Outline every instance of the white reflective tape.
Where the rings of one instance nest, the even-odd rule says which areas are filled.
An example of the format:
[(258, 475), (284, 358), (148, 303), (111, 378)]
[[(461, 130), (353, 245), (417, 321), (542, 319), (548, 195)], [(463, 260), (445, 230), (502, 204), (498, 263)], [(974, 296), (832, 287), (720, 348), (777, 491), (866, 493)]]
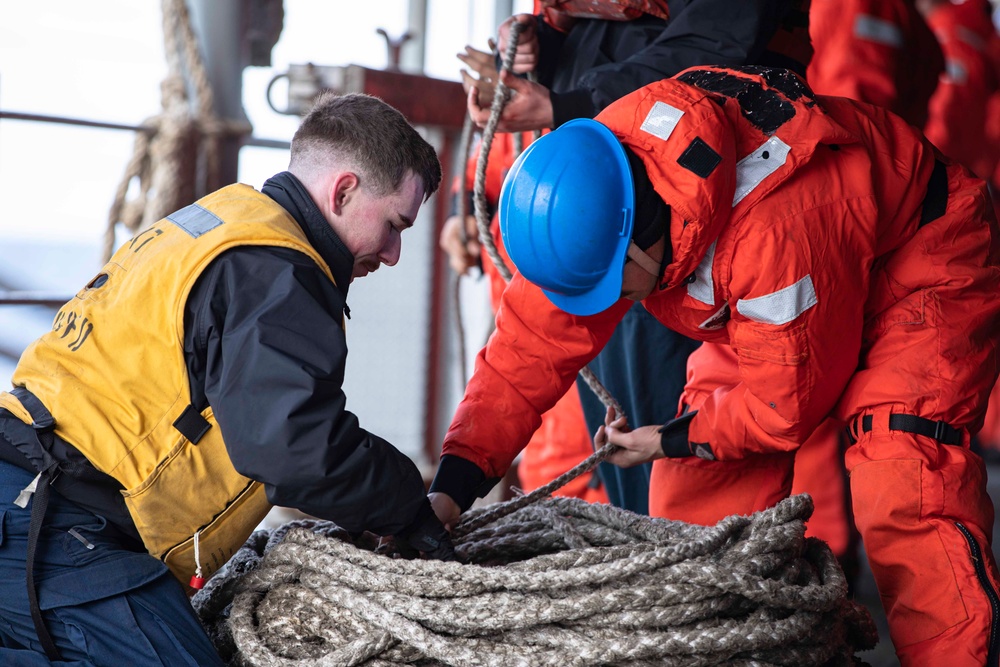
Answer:
[(37, 491), (37, 487), (41, 477), (42, 473), (38, 473), (34, 479), (25, 488), (21, 490), (14, 502), (15, 505), (21, 508), (26, 508), (33, 494)]
[(793, 284), (770, 294), (755, 298), (737, 301), (737, 312), (751, 320), (762, 323), (779, 325), (791, 322), (818, 302), (810, 274)]
[(967, 70), (961, 61), (953, 59), (946, 60), (945, 79), (952, 83), (961, 85), (967, 83), (968, 74)]
[(714, 254), (717, 242), (713, 241), (694, 273), (695, 281), (687, 285), (687, 292), (689, 296), (707, 305), (715, 305), (714, 296), (714, 285), (712, 275), (712, 268), (714, 260)]
[(195, 238), (199, 237), (224, 223), (222, 219), (210, 211), (197, 204), (191, 204), (167, 216), (166, 219), (179, 227)]
[(657, 137), (663, 140), (667, 140), (672, 133), (678, 123), (684, 112), (677, 108), (665, 103), (657, 101), (650, 110), (640, 127), (641, 130)]
[(857, 38), (901, 49), (904, 43), (902, 30), (899, 26), (889, 21), (869, 15), (861, 14), (856, 17), (854, 25), (854, 34)]
[(979, 35), (975, 32), (963, 26), (958, 26), (956, 30), (956, 37), (962, 42), (979, 52), (985, 51), (987, 47), (987, 42)]
[(738, 162), (736, 166), (736, 173), (737, 181), (733, 201), (733, 207), (753, 190), (764, 180), (778, 169), (785, 163), (790, 150), (789, 146), (776, 136), (773, 136), (756, 150)]

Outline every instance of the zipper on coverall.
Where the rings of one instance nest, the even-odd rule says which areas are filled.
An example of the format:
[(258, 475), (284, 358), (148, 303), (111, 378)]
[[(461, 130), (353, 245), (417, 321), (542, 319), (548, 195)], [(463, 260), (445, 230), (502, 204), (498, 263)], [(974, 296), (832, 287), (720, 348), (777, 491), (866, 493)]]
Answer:
[(997, 627), (1000, 614), (1000, 599), (988, 578), (980, 546), (971, 533), (962, 523), (956, 522), (956, 526), (968, 542), (975, 571), (978, 579), (985, 592), (991, 607), (991, 619), (987, 659), (986, 666), (991, 667), (1000, 667), (998, 660), (998, 640)]

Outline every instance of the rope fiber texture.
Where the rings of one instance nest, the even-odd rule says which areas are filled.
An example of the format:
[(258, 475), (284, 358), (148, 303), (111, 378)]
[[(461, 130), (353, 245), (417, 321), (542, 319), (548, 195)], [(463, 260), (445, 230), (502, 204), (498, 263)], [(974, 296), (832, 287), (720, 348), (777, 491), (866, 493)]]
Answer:
[[(546, 498), (506, 514), (492, 505), (466, 514), (454, 533), (460, 563), (401, 558), (393, 543), (366, 533), (355, 538), (331, 523), (311, 520), (292, 522), (272, 531), (258, 531), (192, 601), (223, 658), (231, 665), (276, 667), (341, 665), (494, 666), (685, 665), (769, 666), (860, 665), (854, 651), (872, 649), (878, 636), (868, 610), (846, 599), (847, 581), (826, 544), (804, 536), (804, 522), (812, 512), (812, 500), (801, 494), (751, 516), (731, 516), (710, 527), (641, 516), (621, 509), (567, 498)], [(485, 515), (501, 517), (484, 525), (478, 520)]]
[[(504, 107), (512, 95), (511, 89), (503, 84), (498, 75), (491, 105), (491, 112), (482, 133), (475, 177), (473, 203), (480, 243), (501, 276), (509, 283), (513, 275), (497, 249), (490, 231), (490, 219), (489, 206), (485, 192), (486, 171), (493, 138)], [(604, 406), (613, 408), (617, 417), (625, 416), (621, 405), (603, 385), (592, 370), (586, 366), (578, 373)], [(526, 26), (522, 23), (516, 21), (511, 24), (508, 42), (503, 55), (501, 69), (510, 71), (520, 36)], [(521, 132), (515, 134), (515, 141), (520, 142)], [(533, 138), (537, 139), (540, 133), (536, 131)]]
[(169, 72), (161, 84), (161, 113), (144, 121), (142, 125), (148, 129), (136, 135), (133, 151), (110, 207), (103, 249), (104, 261), (109, 260), (114, 251), (116, 226), (120, 223), (132, 234), (147, 228), (166, 215), (189, 204), (219, 185), (219, 142), (225, 136), (250, 134), (252, 129), (247, 122), (220, 119), (214, 112), (214, 95), (198, 45), (185, 0), (161, 0), (165, 57)]

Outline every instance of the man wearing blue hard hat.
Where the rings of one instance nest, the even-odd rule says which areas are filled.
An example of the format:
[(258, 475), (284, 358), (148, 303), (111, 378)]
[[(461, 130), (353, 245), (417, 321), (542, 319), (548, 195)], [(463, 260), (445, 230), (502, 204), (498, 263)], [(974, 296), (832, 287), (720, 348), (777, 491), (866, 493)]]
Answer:
[(603, 346), (631, 304), (639, 300), (662, 324), (693, 338), (730, 346), (739, 361), (738, 380), (692, 362), (678, 412), (630, 429), (610, 414), (594, 441), (621, 447), (609, 460), (620, 466), (653, 460), (649, 507), (651, 515), (705, 524), (767, 508), (790, 493), (794, 452), (830, 416), (846, 425), (852, 445), (846, 455), (856, 516), (902, 664), (982, 665), (1000, 654), (998, 573), (990, 548), (993, 515), (981, 459), (969, 449), (969, 439), (982, 425), (987, 398), (998, 375), (1000, 236), (984, 182), (942, 158), (917, 130), (887, 111), (843, 98), (815, 96), (798, 77), (782, 69), (704, 67), (646, 86), (611, 105), (595, 119), (569, 122), (532, 144), (511, 168), (500, 198), (500, 221), (505, 247), (518, 270), (498, 308), (495, 333), (477, 358), (476, 369), (444, 442), (442, 461), (429, 496), (436, 512), (447, 526), (498, 481), (548, 409)]

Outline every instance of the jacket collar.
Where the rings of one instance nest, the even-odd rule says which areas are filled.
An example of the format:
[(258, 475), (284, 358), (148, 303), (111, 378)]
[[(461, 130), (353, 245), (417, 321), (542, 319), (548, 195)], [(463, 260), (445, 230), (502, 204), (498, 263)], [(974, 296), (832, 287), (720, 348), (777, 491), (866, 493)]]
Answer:
[(321, 255), (328, 265), (338, 288), (346, 298), (353, 273), (354, 257), (331, 227), (304, 186), (292, 173), (284, 171), (265, 181), (261, 191), (275, 201), (293, 217), (302, 229), (309, 243)]

